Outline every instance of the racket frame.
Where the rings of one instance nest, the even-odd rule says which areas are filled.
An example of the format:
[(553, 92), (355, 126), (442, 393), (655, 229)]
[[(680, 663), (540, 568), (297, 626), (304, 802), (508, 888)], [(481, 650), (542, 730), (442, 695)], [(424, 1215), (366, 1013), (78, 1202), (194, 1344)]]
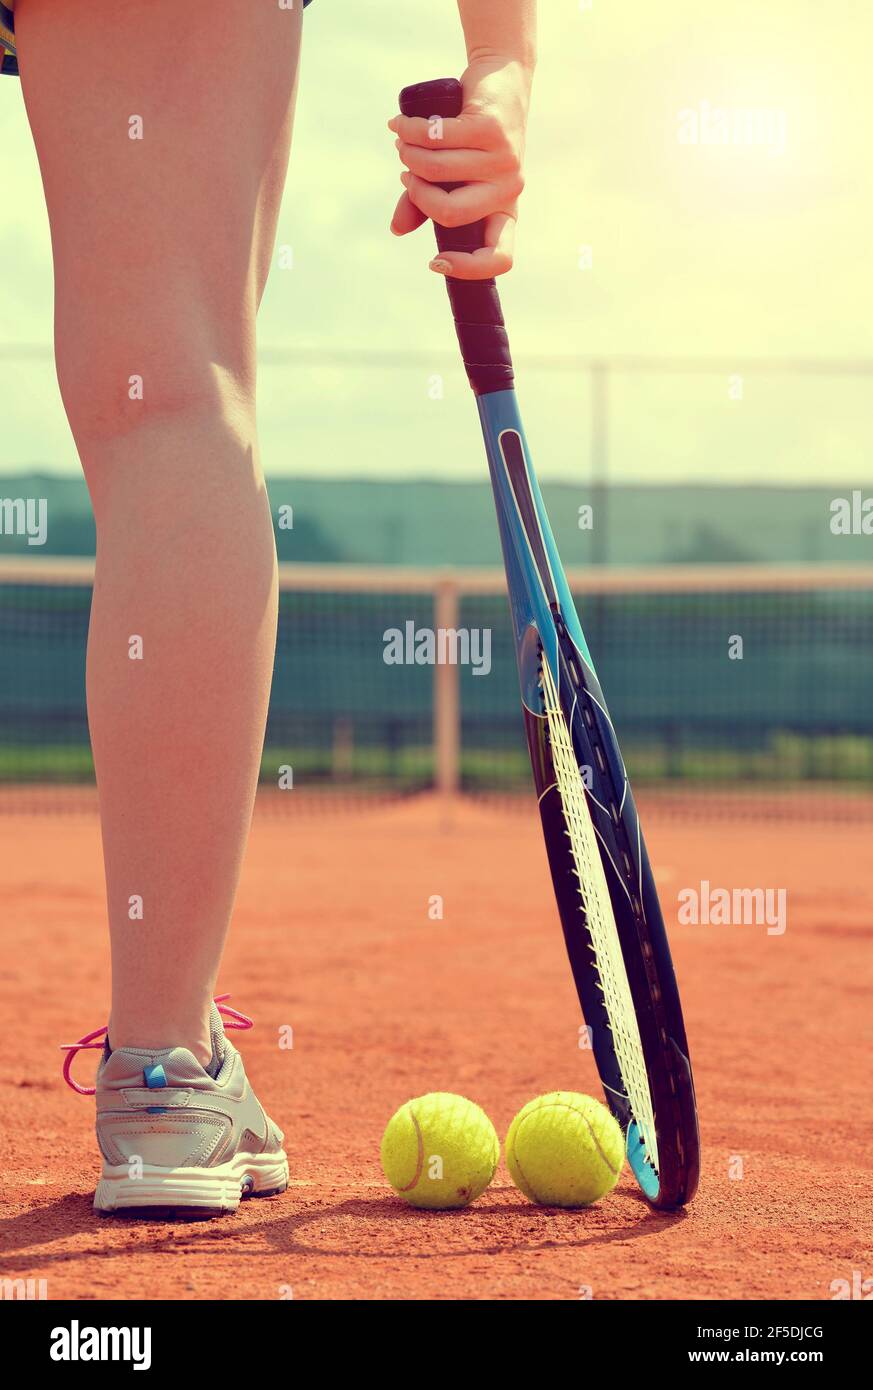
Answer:
[[(477, 396), (504, 558), (525, 727), (545, 841), (567, 952), (607, 1102), (625, 1132), (629, 1163), (647, 1199), (656, 1207), (672, 1208), (690, 1200), (696, 1190), (699, 1174), (699, 1138), (694, 1090), (681, 1006), (657, 892), (619, 744), (559, 556), (532, 462), (514, 389)], [(542, 710), (540, 661), (546, 661), (563, 710), (578, 767), (586, 772), (591, 786), (583, 784), (600, 851), (626, 975), (641, 1040), (657, 1138), (656, 1162), (650, 1162), (642, 1127), (631, 1109), (612, 1037), (612, 1023), (607, 1012), (567, 842), (565, 816), (559, 799), (546, 719)]]

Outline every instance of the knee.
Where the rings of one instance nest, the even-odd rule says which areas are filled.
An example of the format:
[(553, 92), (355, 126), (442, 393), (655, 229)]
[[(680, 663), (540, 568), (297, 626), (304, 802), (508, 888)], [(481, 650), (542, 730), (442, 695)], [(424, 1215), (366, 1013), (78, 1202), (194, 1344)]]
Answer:
[(254, 367), (240, 362), (234, 366), (222, 364), (215, 354), (192, 347), (189, 351), (176, 340), (159, 353), (142, 354), (104, 341), (91, 352), (83, 340), (56, 344), (56, 361), (59, 386), (70, 427), (84, 463), (90, 457), (146, 430), (181, 428), (192, 418), (211, 418), (250, 435), (254, 414)]
[(256, 461), (253, 374), (228, 368), (196, 352), (180, 352), (178, 342), (163, 358), (144, 370), (129, 370), (130, 353), (99, 353), (89, 359), (87, 353), (58, 353), (58, 376), (65, 407), (99, 527), (142, 514), (156, 531), (164, 518), (201, 507), (204, 488), (216, 487), (233, 495), (248, 489), (259, 468)]

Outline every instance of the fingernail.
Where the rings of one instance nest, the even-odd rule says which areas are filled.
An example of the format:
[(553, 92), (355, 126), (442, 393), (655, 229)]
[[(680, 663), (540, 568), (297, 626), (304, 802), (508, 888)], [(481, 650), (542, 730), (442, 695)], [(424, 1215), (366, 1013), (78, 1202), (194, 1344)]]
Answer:
[(436, 258), (429, 263), (429, 268), (435, 272), (445, 275), (450, 274), (452, 268), (450, 263), (440, 258)]
[(400, 180), (404, 187), (408, 187), (410, 179), (410, 175), (408, 171), (403, 171), (400, 176)]

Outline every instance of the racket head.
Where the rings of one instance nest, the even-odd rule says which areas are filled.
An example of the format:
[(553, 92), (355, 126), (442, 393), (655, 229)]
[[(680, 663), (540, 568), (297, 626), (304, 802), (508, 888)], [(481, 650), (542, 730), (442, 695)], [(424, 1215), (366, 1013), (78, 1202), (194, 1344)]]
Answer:
[(699, 1177), (699, 1139), (693, 1083), (682, 1011), (659, 901), (635, 806), (600, 686), (558, 617), (556, 625), (558, 644), (557, 674), (547, 653), (550, 643), (539, 644), (541, 704), (537, 717), (526, 712), (525, 726), (538, 785), (539, 808), (566, 947), (607, 1102), (625, 1132), (628, 1160), (646, 1198), (657, 1207), (674, 1208), (692, 1199)]

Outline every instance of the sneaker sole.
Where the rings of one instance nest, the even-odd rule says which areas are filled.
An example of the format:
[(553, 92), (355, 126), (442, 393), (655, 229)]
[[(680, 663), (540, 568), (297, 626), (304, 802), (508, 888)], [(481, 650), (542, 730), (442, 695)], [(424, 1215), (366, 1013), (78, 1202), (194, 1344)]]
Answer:
[(242, 1199), (249, 1196), (272, 1196), (284, 1191), (288, 1184), (288, 1157), (283, 1152), (278, 1154), (239, 1154), (227, 1162), (212, 1168), (185, 1167), (172, 1169), (145, 1165), (140, 1177), (132, 1178), (128, 1165), (105, 1165), (94, 1195), (94, 1210), (102, 1214), (124, 1211), (143, 1210), (153, 1212), (157, 1209), (218, 1214), (236, 1211)]

